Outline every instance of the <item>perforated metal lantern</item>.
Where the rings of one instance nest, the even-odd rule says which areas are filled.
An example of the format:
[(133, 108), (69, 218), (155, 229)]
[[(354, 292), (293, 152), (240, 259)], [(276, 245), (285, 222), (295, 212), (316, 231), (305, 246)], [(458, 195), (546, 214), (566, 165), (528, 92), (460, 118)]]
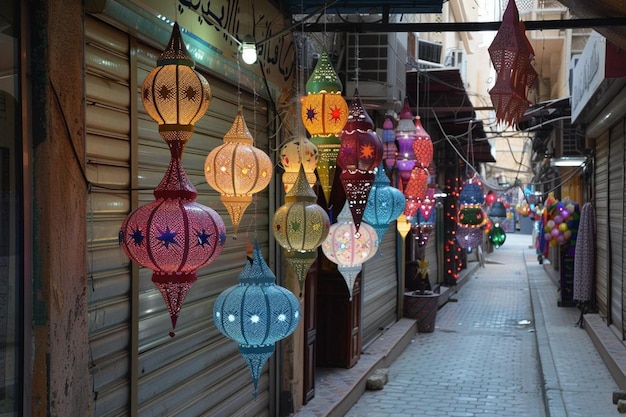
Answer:
[(224, 143), (211, 151), (206, 158), (204, 166), (204, 172), (207, 183), (221, 195), (220, 199), (228, 211), (236, 233), (240, 222), (246, 209), (252, 201), (252, 196), (267, 187), (271, 179), (273, 169), (271, 160), (267, 154), (253, 145), (253, 138), (247, 127), (243, 114), (243, 110), (240, 106), (233, 124), (224, 137)]
[(404, 191), (406, 202), (404, 213), (410, 223), (413, 219), (421, 204), (422, 199), (425, 197), (428, 189), (428, 180), (429, 176), (427, 168), (415, 167), (412, 171), (408, 182)]
[(341, 147), (337, 159), (338, 166), (342, 169), (340, 177), (356, 229), (359, 230), (363, 214), (375, 176), (374, 171), (382, 160), (383, 148), (381, 141), (373, 130), (375, 126), (366, 111), (356, 89), (349, 109), (349, 116), (341, 135)]
[(498, 225), (504, 221), (507, 217), (507, 211), (505, 205), (500, 201), (495, 201), (487, 211), (487, 215), (491, 218), (495, 225)]
[(484, 204), (485, 198), (483, 192), (482, 185), (476, 177), (467, 180), (463, 183), (458, 199), (458, 210), (457, 219), (459, 226), (469, 228), (477, 228), (485, 224), (487, 217), (482, 205)]
[(396, 127), (396, 138), (398, 150), (396, 160), (396, 166), (402, 182), (403, 189), (409, 180), (411, 172), (416, 165), (416, 157), (413, 149), (413, 145), (415, 138), (416, 129), (413, 121), (414, 117), (409, 104), (408, 98), (405, 97), (402, 110), (400, 114), (398, 123)]
[(193, 131), (193, 125), (206, 111), (210, 98), (210, 90), (205, 79), (193, 70), (194, 64), (185, 47), (176, 23), (167, 48), (157, 60), (157, 68), (148, 75), (142, 86), (142, 99), (147, 112), (159, 123), (159, 132), (168, 145), (171, 157), (167, 172), (154, 191), (155, 201), (136, 209), (127, 216), (121, 227), (119, 237), (122, 248), (130, 259), (153, 271), (152, 280), (164, 298), (174, 330), (186, 295), (197, 278), (196, 271), (212, 262), (221, 254), (225, 239), (225, 226), (220, 216), (212, 209), (196, 202), (197, 192), (185, 173), (181, 160), (184, 148)]
[(318, 151), (317, 146), (304, 136), (298, 136), (289, 141), (280, 148), (280, 154), (281, 164), (284, 170), (282, 177), (285, 192), (288, 193), (295, 183), (299, 173), (301, 165), (304, 170), (307, 182), (312, 188), (317, 180), (315, 173), (318, 162)]
[(428, 168), (433, 158), (434, 150), (431, 137), (425, 130), (422, 125), (420, 116), (415, 117), (415, 140), (413, 141), (412, 148), (415, 155), (416, 164), (423, 168)]
[(457, 225), (456, 232), (456, 238), (457, 242), (461, 248), (466, 249), (478, 246), (482, 244), (483, 240), (484, 233), (482, 229), (477, 227), (475, 228), (464, 227), (460, 225)]
[(350, 299), (351, 301), (354, 283), (358, 275), (362, 268), (362, 264), (369, 259), (374, 256), (379, 246), (379, 241), (376, 232), (371, 226), (366, 223), (362, 223), (358, 234), (354, 223), (347, 202), (344, 206), (337, 219), (337, 223), (332, 224), (328, 235), (322, 245), (322, 250), (326, 257), (332, 262), (338, 265), (338, 270), (342, 275), (347, 285)]
[[(301, 166), (298, 176), (294, 185), (285, 197), (285, 204), (278, 208), (274, 214), (272, 231), (278, 244), (288, 252), (296, 252), (302, 255), (290, 255), (286, 258), (288, 263), (292, 266), (297, 275), (301, 291), (309, 268), (316, 257), (317, 250), (329, 233), (330, 221), (326, 211), (316, 203), (317, 197), (306, 181), (304, 171)], [(310, 261), (308, 265), (303, 264), (305, 260)], [(307, 256), (303, 253), (309, 253), (314, 256)]]
[(395, 164), (396, 157), (398, 150), (397, 146), (395, 142), (395, 134), (393, 122), (391, 118), (387, 117), (383, 123), (381, 138), (383, 143), (383, 158), (385, 165), (386, 170), (390, 172), (394, 168)]
[(363, 216), (363, 220), (374, 228), (377, 233), (379, 242), (382, 244), (384, 235), (391, 223), (397, 219), (399, 215), (403, 212), (405, 204), (405, 198), (402, 192), (396, 188), (391, 186), (383, 167), (382, 161), (377, 170), (372, 188), (370, 192)]
[(238, 278), (238, 285), (229, 288), (222, 292), (215, 301), (213, 312), (213, 320), (218, 330), (227, 337), (238, 343), (240, 352), (247, 364), (252, 375), (254, 387), (254, 396), (257, 396), (258, 380), (265, 364), (274, 351), (276, 342), (290, 335), (297, 327), (300, 317), (300, 308), (298, 299), (293, 293), (275, 283), (276, 277), (266, 263), (256, 241), (252, 256), (248, 260)]

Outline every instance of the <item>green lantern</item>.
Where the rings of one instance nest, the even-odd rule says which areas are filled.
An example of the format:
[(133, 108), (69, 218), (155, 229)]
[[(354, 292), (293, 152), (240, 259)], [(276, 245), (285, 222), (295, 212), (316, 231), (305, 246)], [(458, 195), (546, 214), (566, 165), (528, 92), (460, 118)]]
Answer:
[(489, 233), (489, 239), (492, 244), (497, 248), (499, 248), (505, 242), (506, 238), (506, 234), (505, 232), (499, 224), (494, 225), (494, 226)]

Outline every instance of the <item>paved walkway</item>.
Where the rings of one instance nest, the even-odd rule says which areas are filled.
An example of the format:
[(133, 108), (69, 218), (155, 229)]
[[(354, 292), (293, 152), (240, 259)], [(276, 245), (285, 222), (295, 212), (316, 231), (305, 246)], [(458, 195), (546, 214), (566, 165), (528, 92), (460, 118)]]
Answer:
[(557, 307), (557, 288), (544, 269), (537, 261), (534, 249), (530, 248), (530, 235), (509, 234), (504, 245), (486, 256), (486, 265), (467, 277), (467, 281), (438, 312), (437, 327), (434, 333), (416, 335), (408, 346), (389, 366), (389, 381), (381, 391), (365, 391), (345, 415), (351, 417), (467, 416), (496, 417), (607, 417), (620, 415), (612, 401), (612, 394), (618, 387), (598, 353), (586, 331), (574, 326), (580, 314), (575, 307)]

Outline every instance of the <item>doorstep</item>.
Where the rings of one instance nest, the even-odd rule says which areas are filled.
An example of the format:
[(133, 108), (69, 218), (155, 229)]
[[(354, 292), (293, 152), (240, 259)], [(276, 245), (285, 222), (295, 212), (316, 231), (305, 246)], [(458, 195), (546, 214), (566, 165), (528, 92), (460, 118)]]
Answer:
[(607, 322), (596, 313), (588, 313), (583, 315), (584, 321), (584, 328), (589, 335), (602, 359), (621, 390), (626, 390), (626, 346), (605, 323)]

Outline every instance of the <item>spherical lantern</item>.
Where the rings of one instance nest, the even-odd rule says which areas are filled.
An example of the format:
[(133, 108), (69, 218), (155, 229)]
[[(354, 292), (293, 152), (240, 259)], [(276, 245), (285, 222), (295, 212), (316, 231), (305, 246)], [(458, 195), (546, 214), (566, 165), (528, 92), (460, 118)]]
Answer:
[(413, 145), (415, 138), (416, 129), (413, 120), (413, 115), (409, 104), (408, 97), (405, 97), (403, 106), (396, 129), (396, 138), (398, 150), (396, 160), (396, 165), (404, 188), (409, 180), (412, 171), (416, 164), (415, 154), (413, 150)]
[(252, 200), (252, 195), (266, 188), (272, 177), (272, 163), (268, 155), (261, 150), (253, 146), (253, 139), (244, 120), (242, 107), (240, 107), (233, 124), (224, 137), (224, 144), (213, 149), (207, 156), (204, 166), (204, 172), (206, 180), (210, 186), (221, 194), (221, 200), (229, 213), (236, 234), (241, 219), (246, 209)]
[(393, 169), (395, 165), (396, 155), (398, 150), (395, 141), (395, 134), (393, 122), (391, 118), (387, 117), (383, 123), (381, 138), (383, 143), (383, 159), (385, 164), (385, 168), (389, 171)]
[(428, 168), (433, 158), (434, 150), (432, 141), (430, 135), (426, 132), (421, 123), (421, 119), (418, 115), (415, 119), (415, 139), (412, 145), (412, 148), (415, 154), (416, 164), (424, 168)]
[(170, 136), (163, 133), (171, 131), (174, 138), (180, 134), (190, 136), (194, 129), (194, 125), (206, 112), (211, 100), (211, 90), (207, 81), (202, 75), (194, 70), (195, 64), (188, 52), (183, 41), (178, 24), (175, 21), (169, 42), (165, 51), (162, 52), (157, 61), (157, 67), (148, 74), (142, 85), (142, 102), (146, 111), (159, 125), (159, 131), (167, 142)]
[(506, 238), (506, 234), (505, 232), (499, 224), (495, 224), (494, 226), (489, 233), (488, 237), (490, 241), (494, 246), (495, 248), (499, 248), (505, 242)]
[(354, 283), (358, 275), (362, 268), (362, 264), (369, 259), (374, 256), (379, 246), (379, 243), (376, 232), (369, 224), (363, 222), (358, 234), (350, 213), (347, 202), (338, 216), (338, 220), (336, 224), (331, 225), (328, 236), (324, 241), (322, 245), (322, 250), (326, 257), (332, 262), (338, 265), (338, 270), (343, 276), (347, 286), (350, 300), (352, 299), (352, 294)]
[(357, 232), (360, 227), (363, 214), (375, 176), (374, 170), (382, 160), (383, 147), (381, 141), (373, 130), (374, 124), (364, 108), (357, 90), (356, 90), (350, 105), (348, 120), (341, 134), (341, 147), (337, 159), (337, 163), (342, 169), (340, 177), (352, 215)]
[[(294, 185), (285, 197), (285, 203), (274, 213), (272, 230), (278, 244), (288, 252), (310, 253), (314, 256), (288, 256), (286, 262), (290, 263), (297, 275), (301, 291), (309, 268), (316, 256), (317, 249), (327, 237), (330, 226), (330, 220), (325, 210), (316, 203), (317, 197), (306, 181), (304, 171), (301, 166), (298, 176)], [(307, 266), (302, 264), (305, 259), (311, 261)]]
[(301, 118), (304, 126), (311, 135), (311, 141), (318, 147), (319, 157), (317, 169), (319, 179), (326, 201), (329, 202), (337, 164), (336, 163), (341, 141), (338, 136), (346, 123), (348, 115), (348, 106), (342, 95), (342, 84), (330, 61), (328, 54), (324, 49), (321, 54), (313, 71), (306, 84), (307, 95), (301, 99)]
[(390, 186), (390, 182), (384, 170), (382, 161), (376, 172), (374, 181), (362, 219), (376, 230), (380, 244), (382, 244), (384, 235), (391, 222), (395, 221), (399, 215), (403, 212), (405, 204), (405, 199), (403, 194), (397, 188)]
[(258, 382), (263, 366), (274, 351), (276, 342), (288, 336), (294, 331), (298, 324), (300, 316), (300, 308), (298, 300), (289, 290), (275, 284), (276, 277), (267, 265), (260, 250), (256, 241), (252, 257), (248, 260), (238, 279), (238, 284), (222, 292), (216, 300), (213, 309), (213, 320), (218, 330), (227, 337), (237, 342), (239, 346), (239, 350), (247, 363), (253, 379), (255, 398), (257, 394)]
[(301, 165), (303, 168), (306, 176), (306, 180), (312, 188), (317, 180), (315, 173), (318, 161), (318, 151), (317, 146), (304, 136), (300, 136), (289, 141), (280, 148), (281, 165), (285, 171), (282, 176), (285, 192), (288, 192), (294, 184), (298, 175)]
[(153, 271), (152, 280), (164, 298), (174, 329), (186, 295), (197, 278), (197, 270), (211, 263), (221, 254), (225, 240), (225, 228), (223, 220), (214, 210), (196, 202), (197, 193), (182, 165), (183, 150), (193, 130), (193, 125), (206, 111), (210, 97), (210, 90), (204, 78), (193, 70), (194, 64), (183, 43), (178, 25), (175, 24), (167, 50), (162, 53), (157, 62), (158, 67), (148, 75), (142, 86), (142, 99), (147, 112), (159, 123), (159, 132), (168, 145), (171, 157), (167, 172), (154, 191), (155, 201), (136, 209), (127, 216), (120, 229), (119, 242), (127, 256), (135, 262)]

